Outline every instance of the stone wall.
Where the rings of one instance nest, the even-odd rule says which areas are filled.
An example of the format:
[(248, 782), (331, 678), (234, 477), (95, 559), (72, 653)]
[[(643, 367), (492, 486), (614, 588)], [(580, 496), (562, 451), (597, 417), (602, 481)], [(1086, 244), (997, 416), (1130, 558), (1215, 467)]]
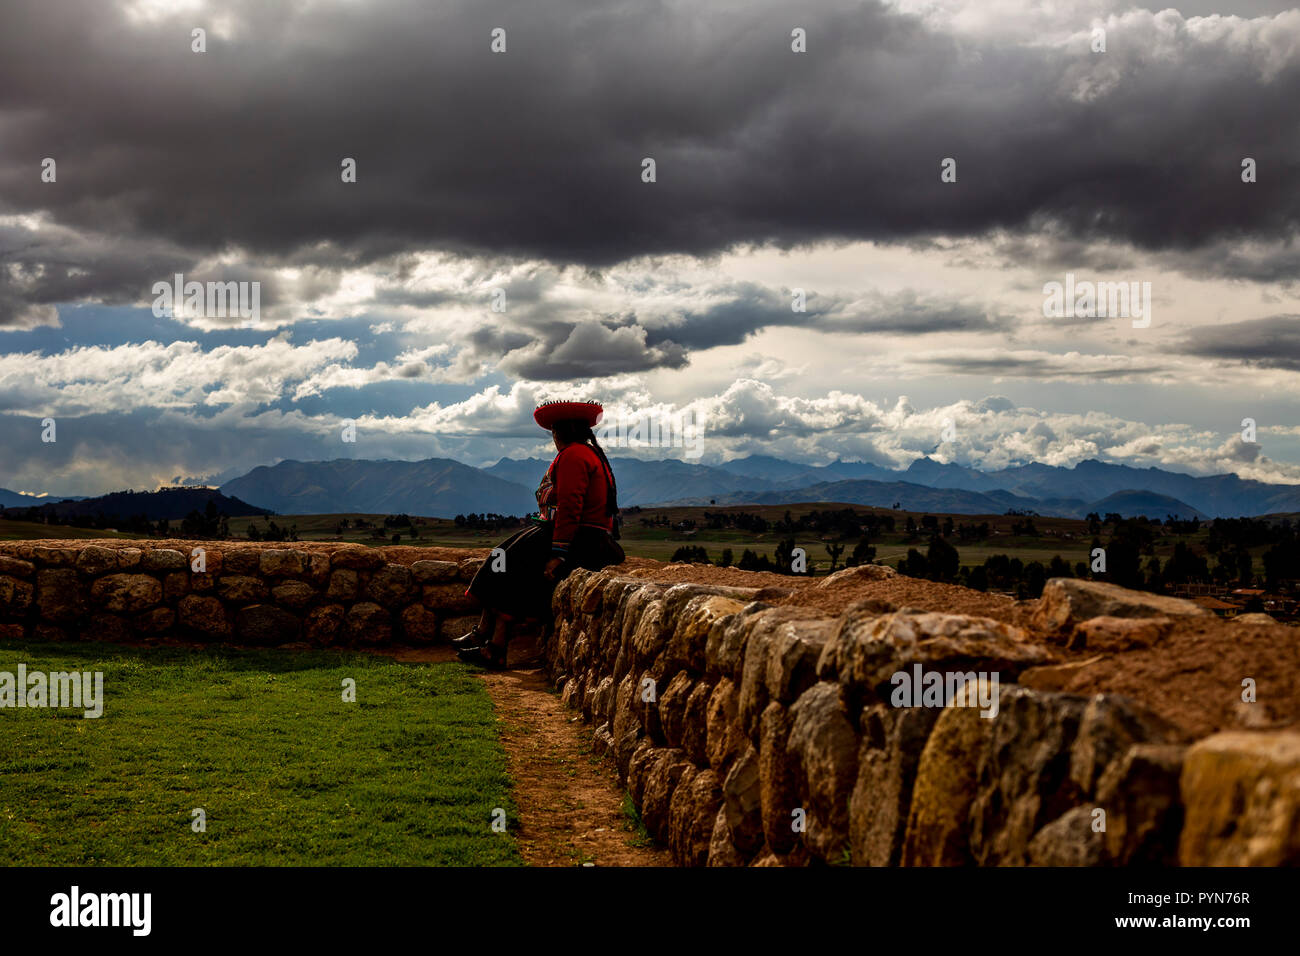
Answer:
[[(409, 560), (419, 549), (307, 545), (254, 546), (223, 542), (169, 542), (157, 547), (144, 542), (94, 544), (48, 541), (7, 543), (0, 547), (0, 639), (144, 641), (166, 638), (259, 645), (336, 646), (429, 643), (445, 638), (450, 627), (458, 637), (478, 605), (463, 594), (481, 559)], [(407, 563), (393, 561), (391, 552), (401, 552)]]
[[(1041, 689), (1058, 676), (1061, 649), (1088, 640), (1134, 639), (1205, 612), (1188, 602), (1068, 579), (1053, 580), (1026, 625), (858, 599), (833, 616), (814, 607), (773, 606), (757, 588), (661, 582), (608, 569), (600, 573), (574, 572), (555, 594), (556, 631), (547, 648), (548, 668), (565, 701), (592, 723), (596, 749), (612, 758), (648, 830), (682, 865), (1215, 865), (1300, 863), (1300, 736), (1294, 729), (1222, 732), (1197, 740), (1134, 701), (1114, 694), (1081, 695)], [(987, 719), (973, 706), (895, 707), (891, 674), (922, 673), (997, 672), (998, 714)], [(868, 567), (827, 578), (820, 587), (893, 575), (889, 569)], [(1275, 625), (1278, 653), (1295, 654), (1295, 630)]]

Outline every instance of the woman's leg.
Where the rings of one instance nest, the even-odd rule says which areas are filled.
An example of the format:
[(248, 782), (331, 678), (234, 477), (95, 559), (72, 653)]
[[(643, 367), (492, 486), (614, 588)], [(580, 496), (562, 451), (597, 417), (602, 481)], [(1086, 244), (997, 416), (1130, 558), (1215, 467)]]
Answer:
[(485, 607), (479, 621), (471, 630), (464, 635), (451, 641), (452, 646), (458, 649), (485, 645), (490, 642), (496, 626), (497, 612)]

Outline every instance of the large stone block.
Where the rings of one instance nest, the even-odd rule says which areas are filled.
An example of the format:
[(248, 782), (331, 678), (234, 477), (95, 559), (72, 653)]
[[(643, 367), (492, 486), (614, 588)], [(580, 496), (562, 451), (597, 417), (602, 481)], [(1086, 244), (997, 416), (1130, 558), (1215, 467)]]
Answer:
[(162, 583), (155, 576), (142, 574), (116, 573), (97, 578), (91, 586), (91, 600), (107, 611), (132, 613), (144, 610), (161, 602), (163, 595)]
[(425, 606), (449, 613), (462, 614), (478, 609), (480, 605), (476, 598), (466, 594), (464, 583), (434, 584), (422, 585), (421, 600)]
[(101, 546), (92, 545), (83, 547), (77, 557), (75, 564), (77, 570), (84, 574), (92, 576), (103, 574), (109, 571), (118, 569), (118, 555), (116, 550)]
[(223, 575), (217, 579), (216, 592), (220, 598), (233, 604), (263, 603), (270, 599), (270, 593), (266, 584), (262, 579), (249, 575)]
[(692, 774), (683, 773), (670, 803), (668, 844), (674, 858), (679, 865), (700, 867), (707, 864), (714, 824), (722, 801), (721, 786), (713, 771), (692, 769)]
[(1183, 866), (1300, 866), (1300, 733), (1291, 730), (1274, 732), (1233, 731), (1215, 734), (1191, 746), (1186, 753), (1180, 783), (1185, 815), (1178, 853)]
[(416, 598), (418, 592), (414, 578), (409, 568), (395, 564), (389, 564), (374, 572), (366, 587), (367, 594), (370, 600), (390, 610), (402, 607)]
[(840, 863), (850, 845), (849, 800), (857, 774), (859, 744), (854, 725), (845, 714), (839, 684), (822, 681), (804, 692), (789, 710), (791, 728), (787, 746), (805, 814), (804, 844), (812, 854), (829, 863)]
[(292, 580), (286, 580), (272, 587), (271, 592), (275, 603), (294, 611), (301, 611), (311, 606), (317, 599), (319, 595), (317, 591), (304, 581)]
[(360, 589), (360, 581), (356, 571), (349, 569), (337, 569), (330, 574), (326, 596), (329, 600), (350, 602), (356, 599)]
[[(175, 549), (151, 549), (144, 552), (140, 559), (140, 570), (148, 572), (190, 571), (190, 565), (186, 555)], [(211, 560), (213, 553), (207, 553), (205, 557), (208, 573), (214, 573)]]
[(427, 560), (415, 561), (410, 567), (411, 573), (418, 584), (447, 583), (458, 579), (459, 567), (456, 562)]
[(329, 646), (338, 642), (346, 616), (346, 610), (342, 604), (333, 603), (319, 606), (308, 612), (304, 624), (304, 636), (310, 643), (320, 646)]
[(231, 633), (230, 623), (224, 605), (215, 597), (191, 594), (181, 599), (177, 605), (178, 620), (181, 626), (209, 639), (224, 639), (229, 637)]
[(281, 577), (302, 575), (306, 569), (305, 552), (289, 549), (268, 549), (260, 552), (259, 561), (259, 570), (262, 575), (268, 577)]
[(59, 566), (39, 569), (36, 576), (36, 604), (43, 619), (58, 624), (74, 621), (84, 613), (85, 609), (77, 573), (70, 567)]
[(750, 745), (746, 750), (731, 766), (724, 779), (723, 787), (724, 809), (731, 839), (741, 854), (747, 858), (759, 850), (764, 842), (760, 765), (759, 752)]
[(1177, 865), (1177, 849), (1183, 821), (1183, 809), (1179, 793), (1179, 783), (1185, 748), (1176, 744), (1135, 744), (1106, 770), (1098, 784), (1096, 802), (1106, 813), (1105, 845), (1107, 861), (1119, 865)]
[(22, 578), (30, 578), (35, 572), (35, 565), (31, 562), (7, 555), (0, 554), (0, 575)]
[(861, 718), (861, 739), (858, 762), (858, 773), (850, 801), (850, 844), (853, 864), (880, 867), (897, 865), (900, 861), (905, 831), (917, 769), (929, 734), (941, 711), (935, 708), (897, 708), (876, 703), (865, 710)]
[(351, 644), (388, 644), (392, 639), (392, 622), (389, 612), (377, 604), (370, 602), (358, 602), (349, 609), (346, 617), (344, 629), (346, 641)]
[(912, 671), (918, 663), (924, 671), (941, 671), (947, 673), (996, 672), (1002, 685), (1010, 682), (1024, 669), (1052, 660), (1046, 648), (1029, 640), (1021, 629), (988, 618), (904, 609), (882, 617), (857, 604), (842, 615), (837, 635), (827, 643), (817, 670), (825, 678), (837, 674), (851, 706), (890, 701), (893, 674)]
[(383, 567), (388, 562), (382, 551), (361, 546), (342, 548), (331, 553), (331, 568), (336, 569), (345, 569), (355, 571), (375, 571)]
[(244, 643), (269, 646), (294, 642), (298, 640), (301, 626), (298, 618), (284, 609), (268, 604), (253, 604), (239, 609), (235, 615), (235, 632), (238, 639)]
[(13, 616), (19, 616), (26, 613), (31, 604), (35, 591), (33, 586), (30, 582), (6, 575), (0, 575), (0, 613)]
[(797, 810), (803, 810), (797, 783), (797, 768), (788, 751), (791, 724), (789, 715), (779, 703), (772, 702), (765, 709), (760, 717), (759, 752), (760, 795), (764, 833), (768, 846), (777, 853), (785, 853), (792, 849), (798, 841), (798, 832), (794, 828)]
[(738, 727), (738, 691), (733, 680), (723, 678), (713, 689), (709, 698), (706, 716), (706, 743), (708, 766), (721, 773), (742, 751), (748, 742)]
[(439, 624), (436, 614), (420, 604), (411, 604), (402, 610), (400, 617), (403, 637), (410, 643), (420, 644), (433, 643), (439, 639)]
[[(676, 619), (674, 630), (665, 650), (668, 667), (684, 667), (696, 674), (702, 674), (706, 667), (706, 646), (709, 635), (714, 628), (725, 624), (730, 617), (742, 609), (743, 605), (734, 599), (716, 595), (696, 595), (685, 604)], [(671, 613), (671, 605), (665, 606)]]
[(1190, 601), (1146, 592), (1133, 591), (1110, 583), (1074, 578), (1053, 578), (1046, 583), (1039, 604), (1031, 620), (1031, 626), (1041, 631), (1063, 631), (1073, 624), (1100, 616), (1124, 618), (1179, 617), (1209, 617), (1212, 613)]

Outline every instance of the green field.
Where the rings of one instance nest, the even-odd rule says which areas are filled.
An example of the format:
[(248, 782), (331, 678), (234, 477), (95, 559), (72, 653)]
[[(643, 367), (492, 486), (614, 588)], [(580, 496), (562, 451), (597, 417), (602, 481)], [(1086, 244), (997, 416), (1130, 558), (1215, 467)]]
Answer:
[(130, 538), (138, 536), (114, 531), (77, 528), (65, 525), (56, 525), (0, 518), (0, 540), (62, 539), (97, 538)]
[[(0, 708), (0, 856), (10, 865), (516, 865), (522, 862), (512, 835), (516, 814), (492, 708), (483, 684), (458, 664), (410, 665), (375, 656), (334, 652), (206, 650), (8, 642), (0, 650), (0, 671), (102, 671), (104, 675), (104, 716), (86, 720), (80, 710)], [(356, 703), (343, 702), (343, 679), (356, 680)], [(493, 832), (495, 809), (504, 809), (509, 830)], [(206, 813), (206, 832), (193, 831), (195, 807)]]
[[(700, 526), (693, 535), (670, 527), (643, 527), (640, 520), (665, 516), (673, 524), (690, 518), (703, 526), (703, 513), (744, 512), (777, 522), (788, 512), (795, 518), (812, 511), (851, 508), (860, 514), (893, 515), (898, 530), (870, 538), (877, 551), (876, 562), (896, 566), (912, 547), (924, 552), (929, 534), (922, 532), (910, 538), (902, 530), (909, 515), (919, 524), (926, 513), (831, 503), (809, 503), (793, 505), (745, 505), (710, 508), (693, 507), (647, 508), (637, 512), (625, 512), (621, 543), (628, 555), (668, 561), (678, 548), (688, 545), (704, 547), (714, 563), (728, 547), (737, 561), (745, 548), (771, 556), (778, 542), (791, 535), (770, 531), (760, 534), (736, 530), (712, 530)], [(1012, 535), (1012, 524), (1023, 518), (1003, 515), (953, 515), (954, 522), (976, 525), (987, 521), (993, 534), (984, 540), (963, 542), (951, 538), (964, 566), (977, 566), (995, 554), (1046, 564), (1057, 555), (1072, 564), (1089, 559), (1092, 539), (1085, 520), (1034, 517), (1039, 536)], [(341, 514), (230, 519), (230, 532), (243, 539), (251, 522), (264, 530), (270, 520), (284, 527), (296, 526), (300, 540), (343, 540), (374, 545), (392, 544), (392, 527), (375, 537), (373, 529), (337, 531), (342, 518), (354, 523), (359, 517), (382, 528), (384, 515)], [(406, 528), (400, 530), (401, 545), (489, 548), (514, 530), (478, 531), (457, 528), (452, 520), (420, 517), (415, 526), (419, 537), (412, 537)], [(820, 573), (828, 570), (831, 560), (825, 549), (828, 544), (842, 544), (846, 547), (838, 562), (840, 567), (858, 539), (795, 533), (793, 537)], [(1207, 534), (1204, 528), (1194, 535), (1167, 535), (1155, 545), (1154, 555), (1164, 560), (1178, 541), (1200, 546)], [(1110, 532), (1105, 529), (1101, 536), (1104, 542)]]

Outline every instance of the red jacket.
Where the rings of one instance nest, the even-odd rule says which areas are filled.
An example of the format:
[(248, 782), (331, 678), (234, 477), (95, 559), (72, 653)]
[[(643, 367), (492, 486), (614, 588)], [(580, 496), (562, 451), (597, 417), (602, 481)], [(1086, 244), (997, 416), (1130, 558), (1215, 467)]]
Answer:
[(575, 443), (560, 451), (551, 464), (537, 492), (540, 516), (554, 521), (552, 551), (561, 555), (566, 554), (580, 524), (612, 531), (613, 517), (606, 513), (608, 491), (612, 479), (598, 455), (588, 444)]

